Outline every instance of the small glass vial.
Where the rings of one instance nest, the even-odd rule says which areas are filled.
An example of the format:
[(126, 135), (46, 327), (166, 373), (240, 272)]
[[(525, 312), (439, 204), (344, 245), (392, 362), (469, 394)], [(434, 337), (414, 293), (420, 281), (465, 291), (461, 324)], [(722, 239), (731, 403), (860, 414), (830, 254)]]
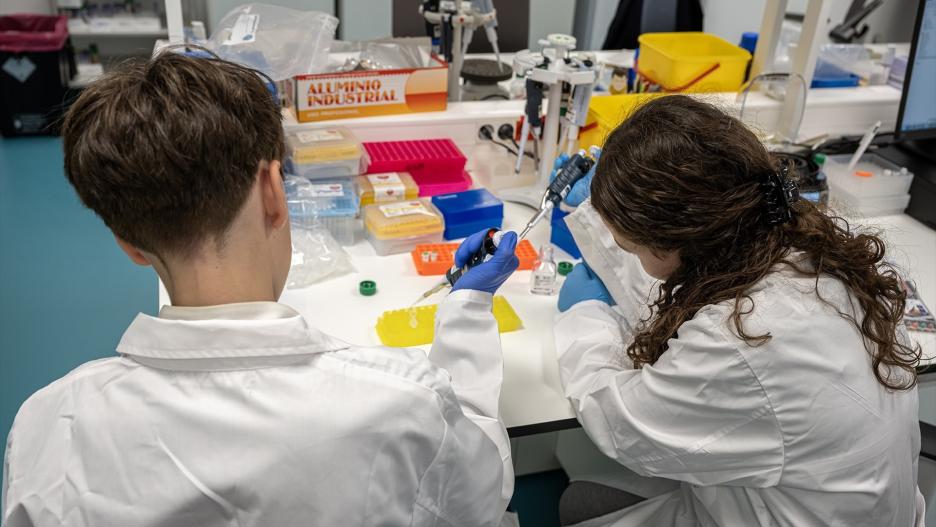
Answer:
[(557, 277), (557, 265), (554, 259), (552, 246), (548, 244), (541, 246), (538, 258), (535, 263), (532, 272), (530, 293), (541, 295), (551, 295), (555, 293)]

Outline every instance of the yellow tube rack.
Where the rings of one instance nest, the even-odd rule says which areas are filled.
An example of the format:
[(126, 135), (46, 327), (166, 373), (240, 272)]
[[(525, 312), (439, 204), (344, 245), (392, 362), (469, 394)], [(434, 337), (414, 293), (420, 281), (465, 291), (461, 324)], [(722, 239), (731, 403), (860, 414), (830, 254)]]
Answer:
[[(376, 327), (377, 333), (383, 345), (395, 347), (406, 347), (430, 344), (434, 338), (435, 316), (439, 305), (427, 305), (384, 312), (378, 319)], [(504, 296), (495, 296), (493, 300), (493, 313), (498, 323), (498, 328), (501, 333), (515, 331), (522, 328), (522, 321)], [(415, 326), (411, 323), (415, 320)]]

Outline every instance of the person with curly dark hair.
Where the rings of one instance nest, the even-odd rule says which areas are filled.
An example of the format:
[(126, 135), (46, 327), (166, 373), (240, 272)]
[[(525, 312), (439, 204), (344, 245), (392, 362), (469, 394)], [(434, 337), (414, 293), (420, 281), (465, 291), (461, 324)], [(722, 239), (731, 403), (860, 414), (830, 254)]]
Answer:
[(922, 352), (909, 341), (901, 320), (906, 298), (896, 271), (885, 261), (885, 241), (798, 197), (794, 179), (744, 124), (709, 104), (686, 96), (665, 96), (642, 105), (608, 137), (590, 186), (591, 197), (570, 217), (570, 224), (588, 263), (577, 266), (562, 287), (555, 336), (563, 385), (588, 436), (603, 453), (641, 475), (679, 481), (679, 489), (589, 521), (587, 525), (839, 525), (922, 526), (924, 503), (916, 483), (920, 442), (915, 368)]

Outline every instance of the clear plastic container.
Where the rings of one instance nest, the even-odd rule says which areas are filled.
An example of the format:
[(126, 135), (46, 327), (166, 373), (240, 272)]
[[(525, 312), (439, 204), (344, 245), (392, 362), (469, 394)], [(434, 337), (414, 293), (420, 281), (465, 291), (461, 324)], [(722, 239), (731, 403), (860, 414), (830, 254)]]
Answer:
[(298, 227), (311, 227), (317, 221), (326, 227), (340, 245), (353, 245), (359, 239), (360, 227), (357, 187), (354, 180), (345, 178), (330, 180), (311, 180), (300, 177), (287, 177), (285, 184), (291, 223)]
[(384, 203), (407, 200), (416, 200), (419, 196), (419, 188), (409, 173), (403, 172), (387, 172), (389, 173), (371, 174), (358, 177), (361, 198), (360, 203), (362, 207), (368, 205), (376, 203)]
[(368, 158), (362, 145), (348, 129), (341, 127), (305, 129), (290, 130), (286, 134), (287, 156), (287, 172), (310, 179), (355, 176), (366, 172)]
[(863, 217), (894, 215), (903, 213), (909, 203), (911, 196), (906, 194), (892, 196), (870, 197), (861, 198), (851, 195), (844, 191), (833, 187), (831, 196), (833, 207), (846, 216), (855, 215)]
[(364, 208), (363, 215), (367, 236), (378, 255), (384, 255), (410, 251), (420, 244), (441, 242), (444, 229), (444, 222), (441, 214), (428, 199), (414, 200), (390, 203), (369, 205)]
[[(913, 174), (905, 170), (901, 171), (901, 167), (875, 154), (864, 154), (851, 172), (847, 168), (852, 155), (843, 155), (829, 156), (823, 168), (833, 193), (836, 189), (856, 198), (877, 198), (889, 196), (898, 196), (907, 194), (913, 180)], [(871, 174), (870, 176), (855, 175), (856, 172)]]

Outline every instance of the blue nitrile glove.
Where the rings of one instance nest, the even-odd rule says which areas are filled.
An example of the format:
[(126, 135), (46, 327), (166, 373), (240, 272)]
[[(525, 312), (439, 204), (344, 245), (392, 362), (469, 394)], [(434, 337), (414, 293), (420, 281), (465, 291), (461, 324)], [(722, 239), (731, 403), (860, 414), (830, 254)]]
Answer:
[[(575, 183), (564, 201), (568, 206), (576, 207), (590, 197), (590, 190), (591, 182), (594, 176), (597, 162), (586, 175), (582, 179)], [(556, 158), (553, 169), (550, 175), (550, 182), (555, 178), (561, 168), (566, 165), (570, 157), (567, 153), (563, 153)], [(600, 158), (601, 150), (596, 151), (596, 159)]]
[(575, 266), (566, 278), (559, 295), (558, 302), (559, 311), (564, 312), (576, 304), (589, 300), (599, 300), (611, 306), (616, 304), (600, 278), (583, 262)]
[[(466, 289), (488, 292), (493, 294), (519, 266), (519, 261), (515, 253), (518, 238), (516, 233), (511, 231), (504, 234), (492, 258), (486, 262), (480, 264), (466, 272), (453, 286), (452, 291)], [(455, 254), (455, 264), (460, 267), (465, 265), (473, 254), (480, 249), (489, 229), (485, 229), (470, 236), (460, 245)]]

